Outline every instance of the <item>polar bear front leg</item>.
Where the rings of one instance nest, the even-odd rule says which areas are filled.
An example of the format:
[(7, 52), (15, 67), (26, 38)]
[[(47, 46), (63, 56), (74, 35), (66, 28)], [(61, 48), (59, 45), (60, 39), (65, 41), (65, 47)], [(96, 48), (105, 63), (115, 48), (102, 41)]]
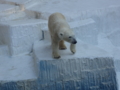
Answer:
[(70, 47), (70, 49), (73, 54), (76, 53), (76, 45), (75, 44), (71, 44)]
[(57, 59), (61, 57), (60, 56), (58, 52), (59, 46), (59, 42), (55, 42), (57, 43), (53, 42), (52, 44), (53, 54), (52, 52), (53, 58)]
[(60, 50), (64, 50), (67, 49), (64, 43), (64, 40), (61, 40), (59, 43), (59, 48)]

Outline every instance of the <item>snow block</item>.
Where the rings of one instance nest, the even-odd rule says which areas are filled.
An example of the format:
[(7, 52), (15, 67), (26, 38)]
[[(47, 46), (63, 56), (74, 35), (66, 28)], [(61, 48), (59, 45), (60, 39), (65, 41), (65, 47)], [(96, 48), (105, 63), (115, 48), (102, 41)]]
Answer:
[(39, 72), (39, 77), (34, 79), (21, 80), (5, 81), (0, 81), (0, 90), (38, 90), (117, 90), (116, 75), (114, 68), (113, 58), (103, 57), (99, 58), (80, 58), (70, 59), (52, 60), (47, 59), (45, 60), (41, 59), (38, 63), (38, 66), (37, 66), (40, 71)]
[(28, 21), (22, 20), (18, 20), (20, 21), (11, 21), (3, 23), (0, 26), (1, 30), (0, 32), (2, 32), (2, 33), (1, 37), (0, 35), (1, 41), (5, 41), (3, 43), (7, 44), (9, 47), (11, 56), (12, 55), (16, 55), (24, 53), (28, 53), (32, 51), (32, 45), (34, 41), (42, 39), (42, 33), (41, 29), (40, 29), (42, 25), (43, 23), (43, 21), (41, 25), (41, 21), (39, 20), (26, 20)]
[[(116, 74), (114, 68), (113, 59), (111, 58), (106, 57), (102, 58), (102, 57), (100, 58), (92, 58), (94, 59), (86, 58), (82, 58), (70, 59), (52, 60), (40, 60), (38, 65), (39, 71), (38, 76), (39, 74), (39, 82), (41, 83), (41, 87), (42, 89), (47, 88), (49, 88), (44, 90), (50, 90), (48, 89), (53, 88), (52, 90), (62, 90), (63, 87), (66, 90), (101, 90), (117, 90), (116, 78)], [(55, 89), (56, 88), (58, 89)]]
[(8, 81), (10, 82), (5, 81), (1, 81), (0, 84), (0, 90), (40, 90), (37, 80), (25, 80), (23, 81), (10, 81), (12, 82)]
[(59, 50), (59, 52), (61, 56), (61, 58), (56, 60), (52, 58), (52, 52), (51, 48), (50, 43), (45, 43), (48, 41), (39, 41), (34, 43), (33, 54), (35, 62), (36, 70), (38, 76), (38, 80), (41, 86), (41, 89), (49, 90), (51, 88), (54, 90), (64, 90), (62, 89), (69, 90), (111, 90), (117, 90), (116, 78), (116, 74), (114, 69), (114, 65), (113, 58), (110, 58), (109, 54), (103, 50), (91, 45), (84, 44), (78, 40), (78, 42), (76, 48), (77, 52), (73, 55), (70, 51), (68, 47), (70, 45), (66, 44), (66, 45), (68, 49), (66, 50)]

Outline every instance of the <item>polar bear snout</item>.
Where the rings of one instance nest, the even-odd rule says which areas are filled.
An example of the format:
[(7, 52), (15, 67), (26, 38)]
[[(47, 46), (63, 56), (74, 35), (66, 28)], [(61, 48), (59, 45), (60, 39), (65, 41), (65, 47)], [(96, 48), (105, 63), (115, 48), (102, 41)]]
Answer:
[(76, 44), (77, 43), (76, 39), (73, 39), (72, 44)]

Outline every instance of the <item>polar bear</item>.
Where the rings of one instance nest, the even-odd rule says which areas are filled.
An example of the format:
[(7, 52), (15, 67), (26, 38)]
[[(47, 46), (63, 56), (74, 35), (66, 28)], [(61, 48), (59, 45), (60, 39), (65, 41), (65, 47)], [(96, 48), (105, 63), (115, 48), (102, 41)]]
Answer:
[(73, 32), (74, 31), (70, 29), (70, 27), (67, 22), (64, 16), (60, 13), (53, 13), (53, 14), (49, 16), (48, 25), (49, 31), (51, 36), (52, 48), (52, 52), (53, 58), (57, 58), (56, 59), (60, 58), (60, 56), (58, 52), (58, 49), (62, 50), (66, 49), (66, 47), (64, 43), (64, 41), (66, 41), (70, 43), (71, 43), (70, 48), (71, 52), (74, 54), (76, 52), (75, 45), (77, 42), (75, 38), (75, 36)]

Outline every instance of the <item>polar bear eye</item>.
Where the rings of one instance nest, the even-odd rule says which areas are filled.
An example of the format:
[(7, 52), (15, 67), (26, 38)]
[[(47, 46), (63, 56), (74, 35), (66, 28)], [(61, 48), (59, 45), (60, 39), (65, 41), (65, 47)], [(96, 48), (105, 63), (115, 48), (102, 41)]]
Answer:
[(70, 35), (69, 38), (72, 38)]
[(63, 36), (62, 32), (60, 35)]

